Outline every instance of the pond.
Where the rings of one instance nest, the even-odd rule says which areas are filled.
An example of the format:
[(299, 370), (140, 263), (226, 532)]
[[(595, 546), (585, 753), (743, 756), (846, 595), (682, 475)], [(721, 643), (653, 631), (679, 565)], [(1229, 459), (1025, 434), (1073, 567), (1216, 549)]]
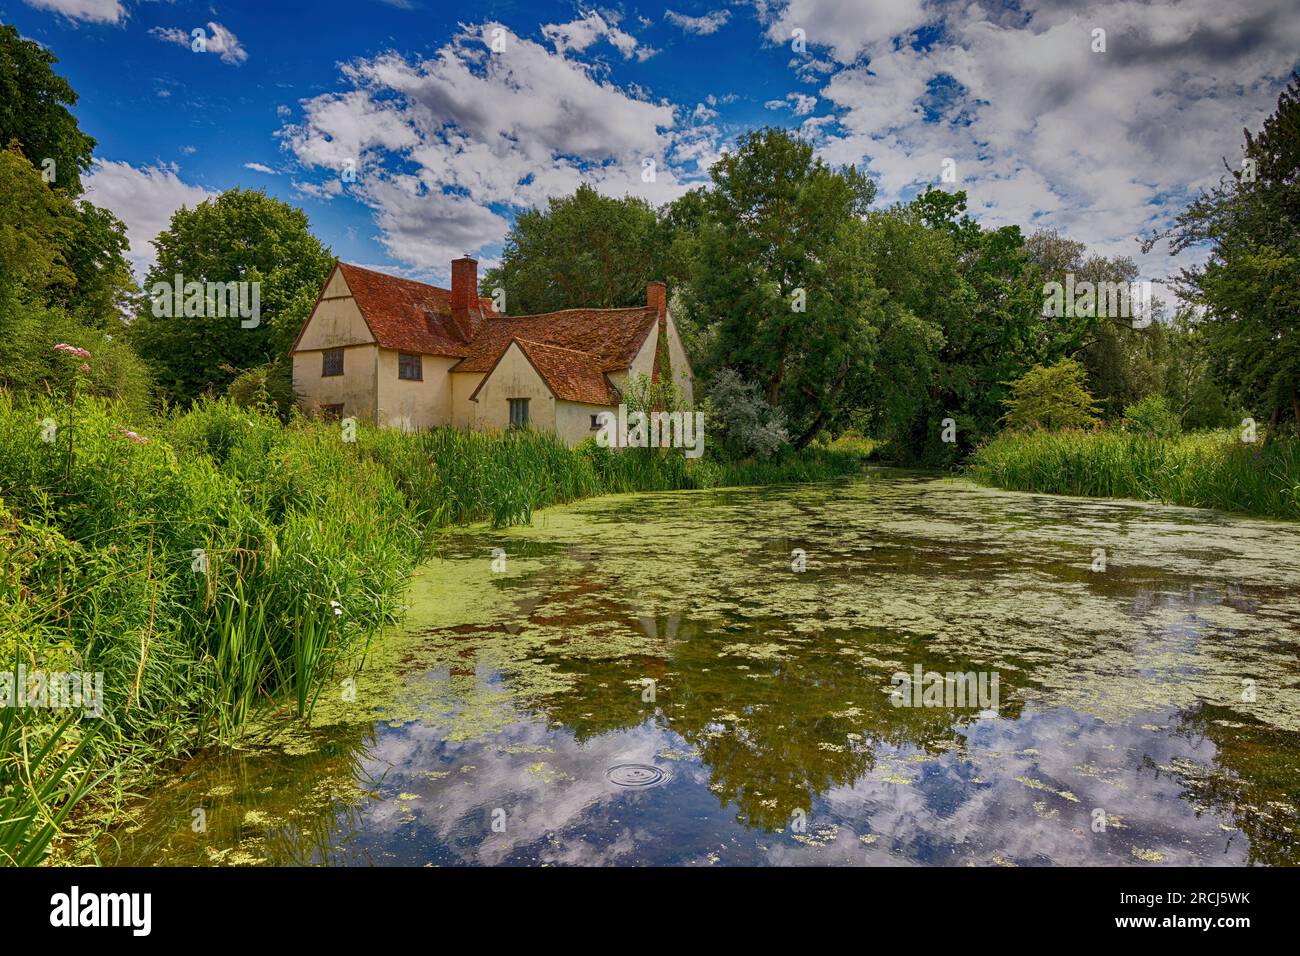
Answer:
[[(406, 627), (384, 636), (359, 674), (324, 691), (309, 726), (271, 720), (238, 749), (200, 754), (157, 789), (100, 849), (105, 864), (704, 865), (873, 864), (1014, 865), (1294, 864), (1300, 861), (1300, 532), (1297, 526), (1177, 507), (1000, 492), (952, 479), (883, 471), (832, 484), (611, 496), (537, 514), (533, 527), (453, 533), (413, 581)], [(953, 695), (966, 674), (980, 677), (983, 694)], [(914, 697), (900, 675), (926, 675)]]

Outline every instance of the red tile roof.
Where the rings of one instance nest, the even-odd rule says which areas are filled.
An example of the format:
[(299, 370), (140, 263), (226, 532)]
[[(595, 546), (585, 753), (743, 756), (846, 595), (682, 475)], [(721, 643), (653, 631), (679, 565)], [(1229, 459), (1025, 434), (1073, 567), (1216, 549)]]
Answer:
[(613, 405), (615, 401), (612, 385), (593, 357), (587, 353), (520, 339), (514, 340), (558, 399), (597, 405)]
[(481, 372), (490, 370), (513, 338), (587, 353), (602, 372), (625, 369), (629, 367), (657, 320), (657, 312), (646, 307), (617, 309), (574, 309), (536, 315), (513, 317), (490, 317), (482, 326), (470, 347), (468, 357), (453, 369), (458, 372)]
[[(338, 266), (373, 335), (381, 347), (402, 351), (462, 358), (468, 354), (468, 340), (451, 319), (451, 294), (449, 290), (340, 262)], [(492, 314), (492, 299), (479, 299), (484, 316)]]
[(607, 405), (615, 400), (606, 372), (628, 369), (646, 339), (657, 326), (658, 310), (649, 306), (612, 309), (573, 309), (527, 316), (503, 317), (494, 313), (491, 299), (480, 298), (481, 315), (472, 316), (471, 328), (463, 330), (452, 320), (451, 291), (340, 262), (336, 263), (376, 341), (382, 348), (460, 358), (452, 372), (490, 372), (515, 340), (557, 397), (566, 400)]

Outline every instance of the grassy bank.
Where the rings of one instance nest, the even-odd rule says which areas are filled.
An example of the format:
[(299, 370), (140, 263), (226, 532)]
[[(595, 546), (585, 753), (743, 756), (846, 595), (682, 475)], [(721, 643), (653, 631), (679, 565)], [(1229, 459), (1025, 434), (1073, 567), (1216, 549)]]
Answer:
[(1163, 439), (1114, 430), (1097, 431), (1005, 432), (973, 454), (966, 471), (976, 481), (1006, 489), (1086, 496), (1135, 498), (1188, 506), (1214, 508), (1277, 518), (1300, 519), (1300, 441), (1285, 438), (1270, 442), (1242, 443), (1234, 430), (1193, 433)]
[(0, 862), (37, 862), (69, 806), (95, 783), (96, 820), (110, 815), (128, 785), (141, 782), (159, 762), (237, 733), (256, 706), (304, 714), (327, 681), (340, 679), (381, 626), (398, 618), (408, 572), (427, 554), (439, 527), (485, 520), (498, 525), (528, 522), (536, 509), (604, 493), (822, 479), (857, 470), (856, 455), (822, 448), (770, 462), (686, 461), (678, 451), (611, 451), (587, 443), (572, 451), (553, 436), (525, 431), (486, 435), (445, 429), (410, 435), (361, 426), (349, 436), (338, 423), (280, 421), (220, 401), (142, 423), (125, 421), (121, 409), (90, 400), (49, 399), (18, 405), (0, 389), (0, 671), (103, 673), (102, 718), (67, 720), (68, 711), (4, 708), (0, 728)]

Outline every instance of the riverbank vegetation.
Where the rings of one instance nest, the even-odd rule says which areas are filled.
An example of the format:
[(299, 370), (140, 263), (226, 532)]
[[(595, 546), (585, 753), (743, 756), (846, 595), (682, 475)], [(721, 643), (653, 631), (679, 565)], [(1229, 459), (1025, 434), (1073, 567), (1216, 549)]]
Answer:
[(0, 388), (0, 553), (5, 571), (0, 587), (0, 658), (35, 673), (103, 673), (102, 717), (68, 723), (59, 712), (6, 709), (0, 742), (0, 853), (7, 862), (37, 861), (69, 806), (102, 774), (110, 777), (94, 794), (97, 821), (159, 761), (185, 754), (209, 741), (231, 739), (259, 705), (302, 716), (322, 690), (348, 674), (381, 626), (399, 619), (408, 572), (434, 548), (437, 528), (481, 521), (502, 525), (528, 521), (535, 510), (574, 499), (614, 492), (712, 487), (720, 484), (813, 480), (856, 471), (862, 458), (856, 450), (820, 448), (763, 461), (687, 460), (676, 450), (632, 449), (616, 452), (587, 443), (572, 450), (552, 434), (524, 430), (495, 434), (439, 429), (414, 435), (293, 417), (286, 423), (268, 409), (244, 409), (223, 398), (137, 420), (125, 405), (74, 392), (83, 373), (70, 363), (92, 364), (94, 356), (68, 355), (70, 385), (60, 395), (17, 399)]
[(1238, 430), (1228, 429), (1169, 435), (1119, 429), (1005, 432), (975, 452), (967, 469), (973, 479), (1005, 489), (1056, 494), (1140, 499), (1187, 506), (1212, 508), (1278, 518), (1300, 519), (1300, 441), (1283, 438), (1268, 444), (1242, 442)]

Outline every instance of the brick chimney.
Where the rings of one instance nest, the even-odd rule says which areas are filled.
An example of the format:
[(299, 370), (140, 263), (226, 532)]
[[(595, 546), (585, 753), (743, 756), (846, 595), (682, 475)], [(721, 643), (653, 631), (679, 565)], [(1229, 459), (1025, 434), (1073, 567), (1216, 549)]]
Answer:
[(646, 303), (647, 307), (655, 309), (659, 316), (663, 316), (666, 311), (666, 284), (661, 281), (649, 281), (646, 288)]
[(477, 268), (477, 261), (468, 255), (451, 261), (451, 309), (453, 322), (461, 336), (467, 342), (472, 340), (482, 319), (478, 293)]

